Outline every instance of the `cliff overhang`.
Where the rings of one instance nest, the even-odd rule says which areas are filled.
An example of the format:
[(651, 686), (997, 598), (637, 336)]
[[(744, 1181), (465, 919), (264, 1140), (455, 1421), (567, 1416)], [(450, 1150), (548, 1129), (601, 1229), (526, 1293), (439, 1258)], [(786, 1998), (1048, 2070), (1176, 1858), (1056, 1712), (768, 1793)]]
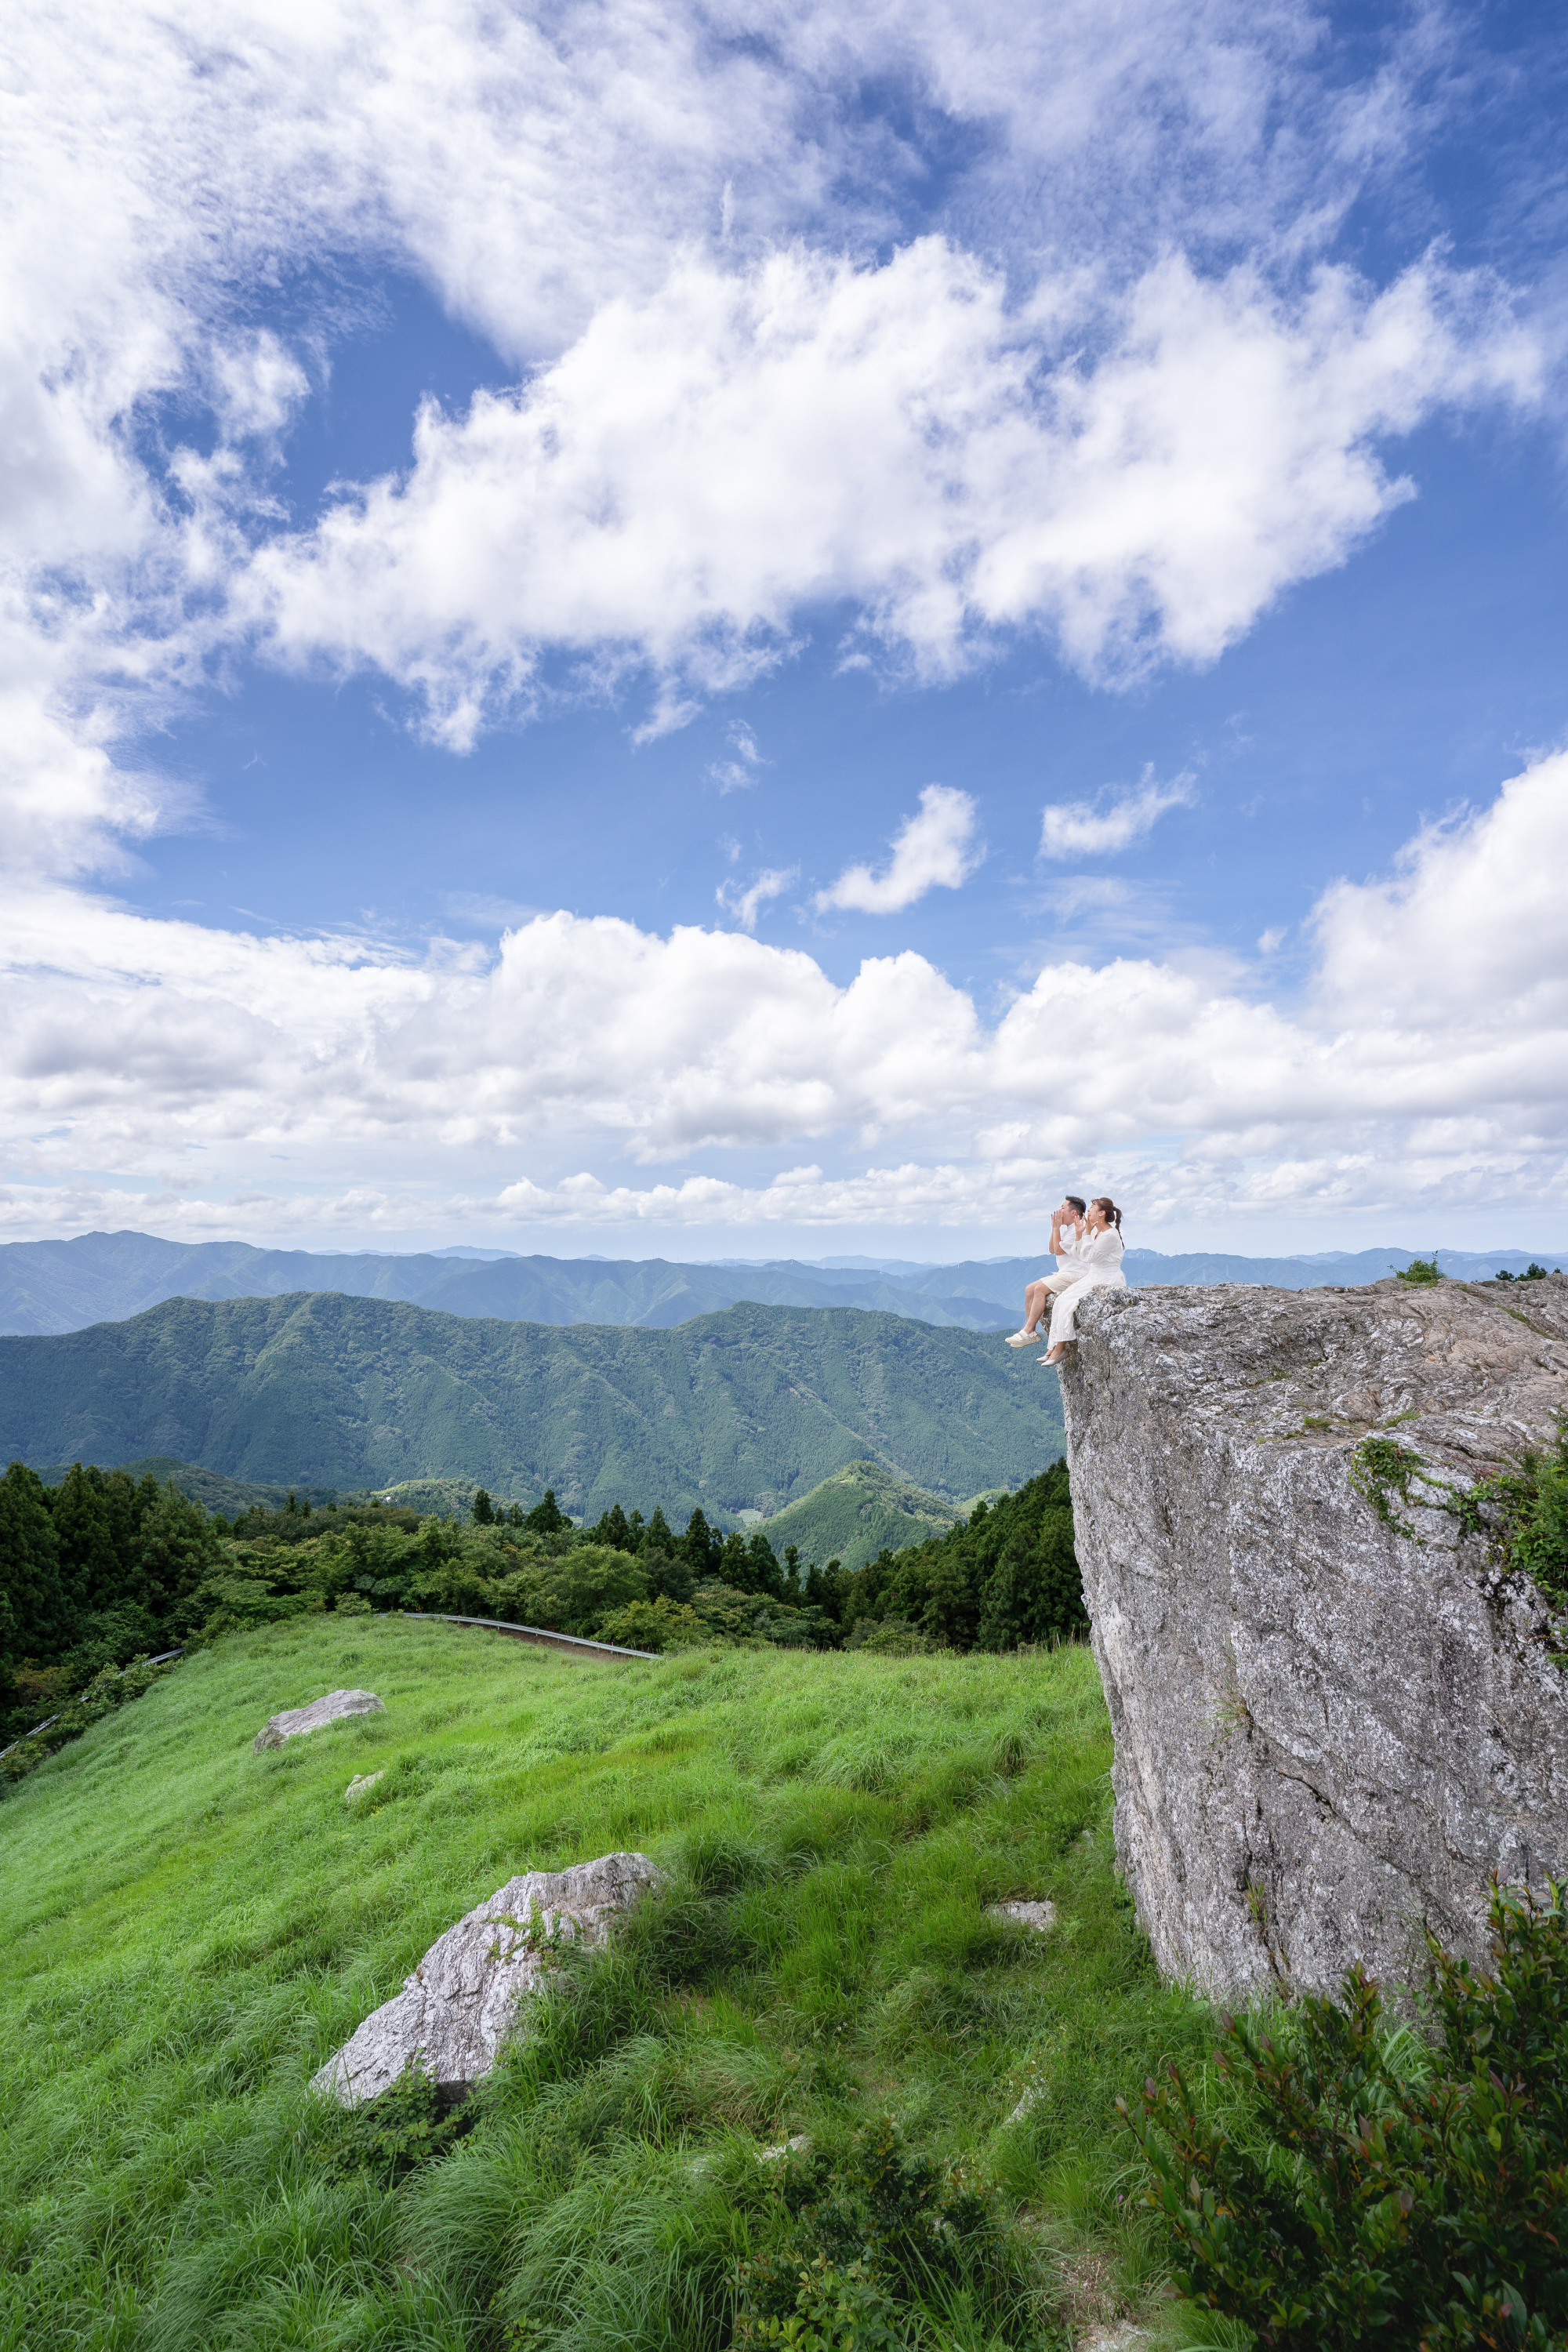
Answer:
[(1568, 1875), (1568, 1680), (1554, 1659), (1561, 1634), (1545, 1597), (1500, 1561), (1495, 1519), (1473, 1499), (1485, 1483), (1552, 1439), (1568, 1403), (1568, 1279), (1528, 1285), (1400, 1284), (1300, 1293), (1242, 1286), (1098, 1292), (1083, 1306), (1062, 1380), (1078, 1549), (1114, 1738), (1118, 1858), (1162, 1969), (1218, 1997), (1334, 1989), (1354, 1960), (1386, 1980), (1414, 1981), (1429, 1929), (1454, 1949), (1483, 1957), (1488, 1876), (1533, 1885)]

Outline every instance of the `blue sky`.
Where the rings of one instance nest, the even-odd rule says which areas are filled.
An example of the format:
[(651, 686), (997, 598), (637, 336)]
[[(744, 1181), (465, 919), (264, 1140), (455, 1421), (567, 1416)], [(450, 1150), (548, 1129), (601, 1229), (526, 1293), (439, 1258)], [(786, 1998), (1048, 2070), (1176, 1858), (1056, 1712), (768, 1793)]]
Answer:
[(4, 1231), (16, 1238), (113, 1225), (331, 1246), (484, 1243), (563, 1254), (968, 1255), (1024, 1246), (1065, 1185), (1113, 1189), (1150, 1246), (1567, 1245), (1568, 924), (1563, 324), (1568, 201), (1557, 152), (1568, 39), (1547, 7), (1317, 10), (1182, 4), (726, 12), (334, 5), (110, 12), (79, 0), (23, 35), (14, 64), (10, 523), (0, 686), (7, 702)]

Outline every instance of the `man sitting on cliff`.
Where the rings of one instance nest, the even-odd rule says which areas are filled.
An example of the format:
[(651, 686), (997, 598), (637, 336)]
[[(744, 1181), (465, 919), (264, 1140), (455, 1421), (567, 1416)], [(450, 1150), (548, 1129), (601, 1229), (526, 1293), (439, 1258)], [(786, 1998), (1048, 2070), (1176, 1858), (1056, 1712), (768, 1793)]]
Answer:
[(1085, 1244), (1086, 1202), (1079, 1196), (1067, 1195), (1052, 1215), (1049, 1248), (1058, 1264), (1055, 1271), (1028, 1284), (1026, 1290), (1026, 1313), (1022, 1328), (1006, 1338), (1006, 1344), (1016, 1349), (1032, 1343), (1038, 1336), (1037, 1327), (1053, 1297), (1079, 1279), (1082, 1270), (1077, 1262)]

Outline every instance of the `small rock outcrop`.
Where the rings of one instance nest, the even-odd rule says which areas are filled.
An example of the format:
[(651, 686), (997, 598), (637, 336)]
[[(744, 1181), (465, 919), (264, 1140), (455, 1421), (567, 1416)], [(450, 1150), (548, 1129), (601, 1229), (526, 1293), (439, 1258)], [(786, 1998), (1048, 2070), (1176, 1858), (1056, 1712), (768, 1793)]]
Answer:
[(308, 1734), (338, 1721), (384, 1710), (384, 1703), (373, 1692), (351, 1689), (333, 1692), (302, 1707), (281, 1712), (269, 1718), (252, 1741), (256, 1753), (281, 1747), (288, 1739)]
[(372, 2013), (312, 2080), (312, 2087), (351, 2107), (380, 2095), (415, 2062), (432, 2077), (444, 2097), (456, 2100), (490, 2070), (522, 1997), (539, 1991), (552, 1966), (552, 1947), (563, 1941), (605, 1942), (613, 1920), (660, 1877), (655, 1864), (641, 1853), (616, 1853), (556, 1874), (531, 1873), (513, 1878), (446, 1932), (428, 1949), (398, 1993)]
[(985, 1916), (1026, 1927), (1041, 1935), (1047, 1934), (1056, 1921), (1056, 1906), (1051, 1900), (1012, 1899), (985, 1906)]
[(1218, 1996), (1335, 1989), (1352, 1960), (1387, 1980), (1411, 1980), (1427, 1927), (1453, 1949), (1484, 1955), (1488, 1874), (1534, 1885), (1568, 1874), (1568, 1680), (1552, 1657), (1561, 1640), (1544, 1600), (1522, 1575), (1504, 1575), (1487, 1527), (1466, 1528), (1459, 1496), (1552, 1435), (1568, 1403), (1568, 1282), (1556, 1276), (1525, 1285), (1400, 1284), (1295, 1293), (1243, 1286), (1095, 1292), (1079, 1313), (1079, 1345), (1061, 1368), (1078, 1549), (1114, 1737), (1117, 1855), (1162, 1969)]

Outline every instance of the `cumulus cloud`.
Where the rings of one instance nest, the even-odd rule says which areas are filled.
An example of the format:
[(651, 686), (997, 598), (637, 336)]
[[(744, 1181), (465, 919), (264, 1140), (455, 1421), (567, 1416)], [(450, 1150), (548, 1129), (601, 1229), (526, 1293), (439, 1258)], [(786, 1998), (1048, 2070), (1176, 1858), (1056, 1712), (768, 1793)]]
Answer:
[(607, 303), (570, 349), (515, 394), (479, 394), (462, 416), (422, 411), (410, 469), (347, 496), (307, 532), (270, 538), (236, 587), (237, 606), (279, 661), (380, 669), (423, 700), (435, 735), (461, 749), (492, 711), (528, 706), (544, 652), (642, 666), (697, 694), (743, 684), (783, 656), (801, 609), (844, 599), (859, 607), (858, 642), (931, 679), (954, 676), (1019, 628), (1044, 632), (1088, 678), (1125, 680), (1163, 660), (1213, 661), (1288, 584), (1337, 565), (1412, 488), (1384, 470), (1376, 445), (1447, 404), (1535, 396), (1538, 357), (1487, 282), (1418, 265), (1380, 294), (1343, 269), (1321, 268), (1300, 295), (1281, 298), (1247, 266), (1205, 282), (1179, 257), (1163, 260), (1091, 320), (1075, 305), (1065, 357), (1058, 294), (1013, 304), (1003, 275), (942, 238), (925, 237), (872, 267), (792, 248), (740, 272), (692, 255), (646, 300)]
[[(498, 950), (450, 946), (418, 960), (355, 941), (250, 938), (111, 911), (73, 891), (33, 891), (9, 903), (2, 932), (10, 1019), (0, 1057), (0, 1093), (15, 1184), (37, 1188), (88, 1166), (210, 1202), (215, 1184), (252, 1190), (267, 1154), (285, 1154), (323, 1198), (388, 1196), (388, 1229), (430, 1194), (508, 1202), (507, 1213), (613, 1222), (594, 1187), (650, 1199), (649, 1218), (726, 1201), (735, 1222), (773, 1217), (772, 1180), (731, 1174), (620, 1188), (576, 1171), (611, 1150), (635, 1167), (712, 1151), (813, 1153), (822, 1174), (796, 1181), (798, 1213), (932, 1223), (985, 1217), (984, 1200), (1035, 1181), (1047, 1160), (1137, 1180), (1147, 1202), (1230, 1201), (1258, 1208), (1425, 1201), (1503, 1180), (1521, 1207), (1552, 1198), (1568, 1160), (1568, 941), (1553, 882), (1568, 852), (1568, 754), (1514, 778), (1493, 803), (1420, 834), (1391, 877), (1333, 885), (1313, 919), (1319, 958), (1300, 1003), (1268, 1003), (1237, 969), (1229, 979), (1148, 959), (1048, 964), (995, 1020), (919, 954), (870, 958), (841, 986), (808, 954), (731, 931), (680, 929), (662, 939), (619, 920), (554, 914), (519, 925)], [(891, 1147), (886, 1162), (846, 1175), (843, 1155)], [(1181, 1139), (1180, 1159), (1152, 1151), (1152, 1138)]]
[[(239, 0), (215, 23), (193, 0), (64, 0), (16, 27), (4, 195), (13, 232), (0, 263), (0, 673), (17, 681), (29, 733), (58, 731), (81, 761), (54, 831), (64, 871), (169, 814), (102, 754), (251, 644), (303, 668), (379, 670), (412, 696), (435, 736), (460, 749), (497, 713), (526, 714), (552, 655), (597, 691), (636, 668), (650, 676), (654, 732), (788, 655), (814, 607), (850, 607), (855, 656), (948, 677), (1023, 630), (1043, 632), (1087, 677), (1116, 681), (1162, 661), (1209, 661), (1289, 584), (1342, 561), (1407, 491), (1380, 448), (1444, 406), (1533, 397), (1539, 358), (1499, 288), (1431, 258), (1380, 289), (1321, 263), (1328, 237), (1363, 180), (1402, 152), (1430, 67), (1397, 43), (1369, 82), (1319, 68), (1310, 19), (1232, 0), (1138, 0), (1110, 16), (1083, 0), (835, 8), (809, 0), (748, 12), (569, 0), (542, 16), (469, 0), (325, 0), (307, 13)], [(290, 518), (274, 476), (292, 423), (356, 310), (344, 286), (387, 267), (411, 272), (496, 350), (498, 382), (459, 413), (421, 412), (406, 467)], [(15, 761), (0, 792), (26, 800), (28, 764)]]
[(1191, 805), (1195, 796), (1195, 776), (1186, 771), (1163, 786), (1146, 767), (1139, 790), (1106, 803), (1080, 801), (1047, 804), (1043, 816), (1040, 854), (1055, 858), (1109, 854), (1123, 850), (1152, 830), (1159, 817), (1173, 808)]
[[(1502, 285), (1432, 255), (1376, 284), (1331, 261), (1334, 224), (1419, 121), (1423, 67), (1397, 46), (1360, 82), (1302, 12), (1223, 0), (980, 0), (696, 6), (570, 0), (542, 15), (474, 0), (322, 0), (309, 11), (238, 0), (216, 21), (192, 0), (68, 0), (19, 16), (9, 50), (0, 297), (0, 768), (8, 1013), (0, 1094), (23, 1190), (90, 1165), (216, 1214), (212, 1193), (275, 1152), (309, 1164), (327, 1217), (396, 1223), (406, 1187), (450, 1188), (453, 1157), (555, 1198), (587, 1140), (643, 1161), (895, 1138), (914, 1201), (966, 1131), (994, 1171), (1020, 1157), (1002, 1132), (1018, 1100), (1047, 1104), (1063, 1149), (1132, 1150), (1148, 1132), (1185, 1134), (1231, 1172), (1266, 1156), (1326, 1199), (1398, 1130), (1400, 1178), (1508, 1150), (1539, 1169), (1559, 1146), (1561, 945), (1539, 902), (1546, 860), (1522, 853), (1550, 768), (1420, 840), (1386, 880), (1336, 886), (1317, 911), (1314, 993), (1285, 1010), (1151, 961), (1051, 967), (994, 1024), (921, 957), (871, 959), (841, 988), (811, 959), (747, 936), (776, 870), (727, 901), (743, 928), (653, 939), (626, 923), (521, 920), (497, 952), (238, 936), (143, 919), (71, 887), (189, 814), (184, 795), (123, 747), (252, 653), (309, 673), (379, 672), (455, 750), (566, 676), (580, 691), (645, 678), (656, 732), (786, 657), (826, 610), (847, 617), (844, 659), (948, 678), (1029, 632), (1100, 684), (1216, 657), (1289, 585), (1342, 562), (1410, 492), (1388, 445), (1434, 415), (1539, 397), (1541, 343)], [(403, 467), (290, 512), (282, 461), (370, 277), (409, 272), (497, 352), (496, 381), (460, 409), (421, 408)], [(886, 908), (962, 877), (973, 834), (928, 793), (882, 872), (852, 868), (825, 898)], [(1117, 1066), (1073, 1043), (1117, 1022)], [(757, 767), (738, 739), (718, 783)], [(1513, 975), (1510, 1019), (1487, 992)]]
[(921, 792), (919, 812), (906, 820), (891, 843), (891, 856), (884, 872), (877, 876), (866, 864), (847, 867), (829, 887), (816, 894), (815, 903), (818, 912), (837, 908), (883, 914), (903, 910), (934, 887), (960, 887), (984, 854), (973, 842), (978, 813), (972, 796), (960, 789), (934, 784)]

